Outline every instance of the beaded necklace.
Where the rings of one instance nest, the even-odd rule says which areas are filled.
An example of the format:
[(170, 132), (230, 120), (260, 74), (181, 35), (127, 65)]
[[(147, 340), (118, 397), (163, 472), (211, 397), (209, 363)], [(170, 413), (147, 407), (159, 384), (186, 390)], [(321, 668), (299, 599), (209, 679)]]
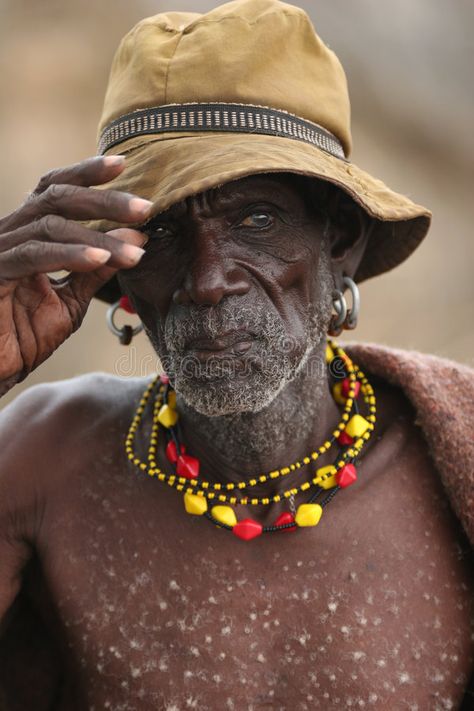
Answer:
[[(374, 429), (376, 418), (376, 401), (373, 389), (365, 376), (341, 348), (329, 340), (326, 350), (326, 359), (332, 384), (332, 393), (335, 400), (343, 409), (341, 420), (332, 434), (322, 445), (301, 459), (286, 466), (236, 483), (209, 482), (199, 477), (200, 462), (197, 458), (190, 456), (181, 440), (179, 417), (176, 407), (176, 395), (166, 374), (157, 375), (144, 391), (125, 440), (126, 457), (139, 469), (183, 493), (186, 513), (203, 516), (218, 527), (232, 531), (239, 539), (250, 540), (262, 534), (283, 531), (294, 531), (299, 527), (311, 527), (318, 524), (324, 509), (339, 491), (357, 481), (356, 462)], [(321, 467), (315, 470), (315, 475), (308, 481), (307, 477), (299, 486), (292, 486), (278, 494), (260, 497), (248, 495), (248, 491), (254, 487), (304, 469), (333, 447), (338, 445), (338, 451), (331, 465)], [(250, 518), (238, 521), (232, 505), (266, 506), (287, 499), (291, 502), (295, 496), (315, 488), (307, 502), (299, 505), (294, 513), (287, 511), (280, 514), (273, 525), (265, 526)], [(152, 426), (146, 462), (141, 460), (134, 448), (135, 435), (154, 391)], [(173, 474), (163, 473), (156, 461), (160, 425), (164, 430), (166, 441), (165, 455), (173, 468)], [(359, 413), (358, 395), (362, 395), (367, 412), (365, 417)]]

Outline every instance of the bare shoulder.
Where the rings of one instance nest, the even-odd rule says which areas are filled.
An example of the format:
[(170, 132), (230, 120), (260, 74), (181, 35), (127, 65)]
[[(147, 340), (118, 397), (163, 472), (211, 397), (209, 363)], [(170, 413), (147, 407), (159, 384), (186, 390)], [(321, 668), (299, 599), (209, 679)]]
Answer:
[(53, 486), (57, 478), (67, 473), (68, 462), (79, 456), (86, 446), (92, 447), (101, 429), (111, 423), (121, 426), (127, 422), (147, 383), (147, 378), (134, 378), (128, 379), (97, 372), (51, 383), (46, 383), (33, 386), (22, 393), (0, 412), (0, 496), (11, 511), (34, 510), (35, 516), (29, 515), (23, 519), (30, 521), (39, 517), (46, 482)]
[(83, 420), (91, 417), (106, 416), (113, 418), (121, 415), (129, 409), (132, 400), (145, 389), (147, 378), (124, 378), (101, 372), (94, 372), (55, 382), (36, 385), (26, 390), (0, 412), (0, 437), (4, 438), (13, 431), (22, 436), (32, 436), (35, 430), (41, 430), (41, 435), (45, 436), (60, 421), (63, 427), (67, 424), (78, 424)]

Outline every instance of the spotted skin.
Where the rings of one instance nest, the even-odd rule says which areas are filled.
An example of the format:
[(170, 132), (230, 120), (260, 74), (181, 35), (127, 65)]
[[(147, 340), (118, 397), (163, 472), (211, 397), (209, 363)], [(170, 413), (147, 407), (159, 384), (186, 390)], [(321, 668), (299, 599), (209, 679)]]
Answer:
[[(458, 709), (472, 668), (472, 584), (465, 542), (443, 494), (407, 403), (379, 382), (380, 435), (361, 464), (359, 482), (335, 498), (317, 527), (290, 534), (267, 535), (246, 544), (198, 517), (186, 515), (179, 494), (133, 469), (123, 455), (122, 444), (134, 407), (146, 383), (143, 379), (122, 380), (97, 373), (58, 384), (35, 387), (18, 400), (10, 419), (19, 436), (3, 447), (2, 492), (8, 487), (9, 520), (14, 528), (1, 530), (2, 590), (12, 570), (29, 568), (22, 587), (44, 620), (61, 658), (65, 682), (57, 709), (119, 710), (254, 709)], [(34, 559), (22, 554), (21, 540), (31, 541)], [(20, 426), (29, 412), (28, 426)]]

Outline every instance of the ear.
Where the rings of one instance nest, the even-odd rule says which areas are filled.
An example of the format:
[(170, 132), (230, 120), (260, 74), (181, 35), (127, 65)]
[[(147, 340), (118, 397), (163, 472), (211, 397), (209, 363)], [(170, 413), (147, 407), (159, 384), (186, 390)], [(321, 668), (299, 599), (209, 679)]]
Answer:
[(343, 275), (353, 278), (362, 259), (374, 222), (356, 202), (339, 189), (331, 195), (327, 211), (329, 220), (328, 234), (331, 259), (331, 266), (337, 288), (342, 289), (342, 279)]

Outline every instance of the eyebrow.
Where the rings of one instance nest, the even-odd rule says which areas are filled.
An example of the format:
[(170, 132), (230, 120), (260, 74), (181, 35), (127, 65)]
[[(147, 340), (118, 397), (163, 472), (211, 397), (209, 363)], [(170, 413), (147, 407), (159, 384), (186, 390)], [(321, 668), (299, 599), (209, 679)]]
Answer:
[[(205, 195), (204, 202), (217, 203), (224, 208), (229, 205), (233, 204), (237, 205), (242, 202), (250, 202), (257, 203), (263, 201), (268, 201), (273, 203), (282, 201), (281, 208), (290, 207), (295, 200), (304, 198), (301, 194), (288, 194), (284, 191), (280, 194), (278, 182), (261, 180), (255, 189), (256, 195), (243, 195), (239, 194), (239, 190), (234, 189), (232, 183), (228, 183), (208, 189), (204, 194)], [(181, 219), (187, 215), (190, 200), (199, 200), (203, 194), (192, 195), (179, 202), (172, 205), (167, 210), (152, 217), (143, 227), (144, 230), (153, 230), (163, 222), (177, 220)], [(279, 194), (279, 199), (275, 199)]]

